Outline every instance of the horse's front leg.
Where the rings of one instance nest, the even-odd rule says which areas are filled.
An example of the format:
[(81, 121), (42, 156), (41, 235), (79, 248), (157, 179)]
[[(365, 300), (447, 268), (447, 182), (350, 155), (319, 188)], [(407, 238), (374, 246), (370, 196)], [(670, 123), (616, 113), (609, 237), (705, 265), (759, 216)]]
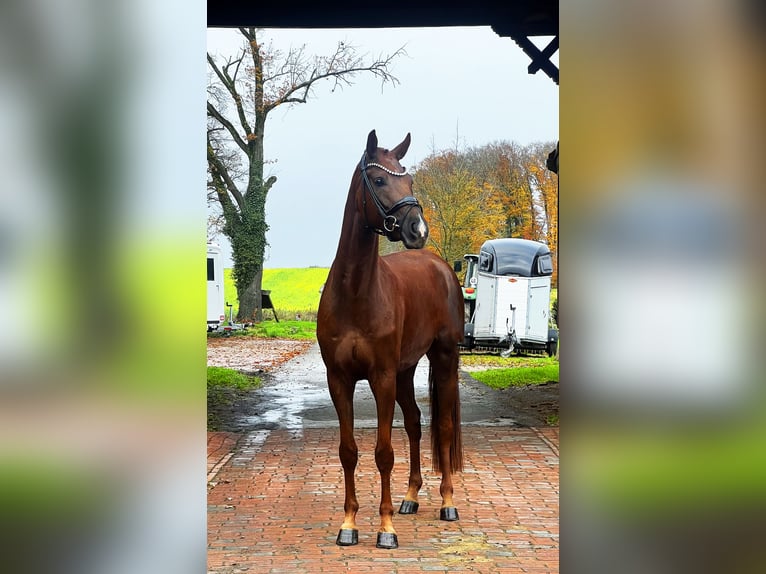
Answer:
[(344, 519), (336, 539), (336, 545), (347, 546), (358, 544), (358, 531), (355, 520), (359, 507), (355, 490), (355, 471), (358, 460), (358, 448), (354, 438), (354, 417), (353, 398), (355, 382), (339, 375), (332, 375), (328, 373), (328, 386), (339, 421), (340, 431), (339, 457), (343, 468), (345, 489), (344, 514)]
[(376, 401), (378, 422), (378, 429), (375, 458), (381, 481), (381, 491), (380, 514), (381, 522), (377, 537), (376, 547), (380, 548), (393, 549), (398, 547), (397, 536), (393, 524), (393, 507), (390, 484), (391, 474), (394, 463), (394, 454), (391, 439), (391, 434), (396, 396), (396, 379), (393, 373), (389, 375), (380, 376), (370, 380), (370, 385)]
[(397, 401), (403, 413), (405, 430), (408, 436), (410, 460), (410, 471), (407, 491), (399, 510), (400, 514), (416, 514), (419, 508), (418, 497), (423, 482), (421, 472), (420, 455), (420, 443), (422, 435), (421, 424), (421, 412), (415, 400), (414, 385), (414, 375), (417, 365), (397, 375)]

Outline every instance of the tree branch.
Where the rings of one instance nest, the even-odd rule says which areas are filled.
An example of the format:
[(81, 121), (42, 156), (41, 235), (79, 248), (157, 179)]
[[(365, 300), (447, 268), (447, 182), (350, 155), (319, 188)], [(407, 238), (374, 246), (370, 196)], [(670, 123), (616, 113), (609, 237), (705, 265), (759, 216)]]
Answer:
[[(244, 205), (244, 201), (243, 196), (230, 176), (226, 167), (216, 153), (209, 138), (207, 144), (207, 158), (209, 166), (213, 179), (219, 178), (224, 185), (226, 190), (235, 198), (237, 204), (241, 209)], [(227, 207), (226, 202), (228, 202), (228, 207), (233, 207), (227, 193), (223, 193), (216, 187), (222, 207), (225, 211)]]
[[(244, 52), (240, 58), (233, 60), (229, 60), (223, 70), (219, 68), (210, 54), (208, 52), (207, 57), (208, 63), (218, 78), (221, 83), (229, 93), (234, 101), (240, 123), (246, 135), (253, 133), (248, 121), (242, 103), (242, 99), (236, 88), (236, 79), (239, 69), (240, 64), (244, 57)], [(243, 151), (247, 152), (247, 144), (239, 135), (235, 127), (208, 101), (208, 115), (213, 117), (228, 129), (237, 144)], [(236, 63), (236, 67), (233, 77), (229, 74), (228, 69)]]
[[(236, 81), (239, 73), (240, 67), (244, 59), (245, 53), (244, 49), (241, 56), (235, 60), (230, 60), (225, 66), (223, 71), (231, 87), (230, 92), (235, 103), (240, 123), (242, 126), (246, 135), (252, 134), (252, 130), (245, 111), (242, 98), (236, 88)], [(236, 64), (233, 76), (229, 74), (229, 68)]]
[(248, 150), (247, 144), (239, 135), (235, 126), (227, 119), (209, 102), (207, 102), (207, 114), (225, 127), (238, 147), (240, 147), (246, 154)]
[[(292, 103), (306, 103), (311, 90), (315, 83), (325, 79), (334, 78), (333, 90), (342, 85), (351, 85), (350, 79), (359, 73), (369, 72), (376, 76), (381, 78), (383, 84), (390, 82), (395, 85), (399, 80), (388, 71), (388, 67), (395, 57), (406, 53), (403, 47), (384, 59), (376, 61), (366, 66), (359, 65), (360, 59), (351, 59), (351, 57), (341, 57), (354, 48), (341, 43), (336, 51), (324, 64), (321, 69), (315, 66), (309, 78), (287, 87), (281, 95), (272, 102), (266, 105), (264, 109), (267, 113), (280, 105)], [(293, 67), (298, 67), (301, 62), (294, 62)], [(303, 90), (303, 96), (294, 95)], [(349, 66), (338, 70), (336, 67)]]

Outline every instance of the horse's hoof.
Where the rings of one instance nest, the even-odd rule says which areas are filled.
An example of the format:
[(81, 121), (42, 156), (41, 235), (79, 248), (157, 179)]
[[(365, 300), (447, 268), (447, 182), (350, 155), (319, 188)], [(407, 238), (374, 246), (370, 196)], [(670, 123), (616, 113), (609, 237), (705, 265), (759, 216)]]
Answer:
[(417, 501), (403, 500), (400, 507), (399, 512), (401, 514), (416, 514), (420, 505)]
[(398, 541), (396, 533), (380, 532), (377, 535), (377, 540), (376, 547), (386, 549), (394, 549), (398, 548)]
[(443, 507), (440, 511), (440, 520), (447, 521), (457, 521), (459, 518), (457, 509), (454, 507)]
[(340, 546), (349, 546), (358, 544), (358, 529), (341, 529), (338, 534), (336, 541), (336, 544)]

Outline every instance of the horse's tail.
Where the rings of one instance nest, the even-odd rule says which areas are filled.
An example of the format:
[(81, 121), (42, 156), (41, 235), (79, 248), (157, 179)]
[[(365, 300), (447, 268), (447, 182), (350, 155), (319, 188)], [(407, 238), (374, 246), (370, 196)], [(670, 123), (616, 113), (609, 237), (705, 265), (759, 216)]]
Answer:
[[(456, 376), (450, 384), (440, 384), (434, 381), (433, 370), (429, 365), (429, 384), (431, 427), (432, 466), (434, 471), (441, 471), (441, 446), (444, 440), (450, 440), (450, 467), (452, 472), (463, 471), (463, 453), (462, 444), (459, 387)], [(452, 437), (443, 437), (440, 424), (441, 410), (445, 403), (452, 402)]]

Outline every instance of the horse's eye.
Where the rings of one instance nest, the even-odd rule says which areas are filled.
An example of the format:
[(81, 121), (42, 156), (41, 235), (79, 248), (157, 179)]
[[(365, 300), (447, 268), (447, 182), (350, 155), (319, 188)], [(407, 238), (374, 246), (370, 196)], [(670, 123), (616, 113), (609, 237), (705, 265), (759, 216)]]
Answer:
[(382, 177), (378, 177), (373, 180), (376, 186), (380, 186), (379, 187), (384, 185), (384, 180)]

